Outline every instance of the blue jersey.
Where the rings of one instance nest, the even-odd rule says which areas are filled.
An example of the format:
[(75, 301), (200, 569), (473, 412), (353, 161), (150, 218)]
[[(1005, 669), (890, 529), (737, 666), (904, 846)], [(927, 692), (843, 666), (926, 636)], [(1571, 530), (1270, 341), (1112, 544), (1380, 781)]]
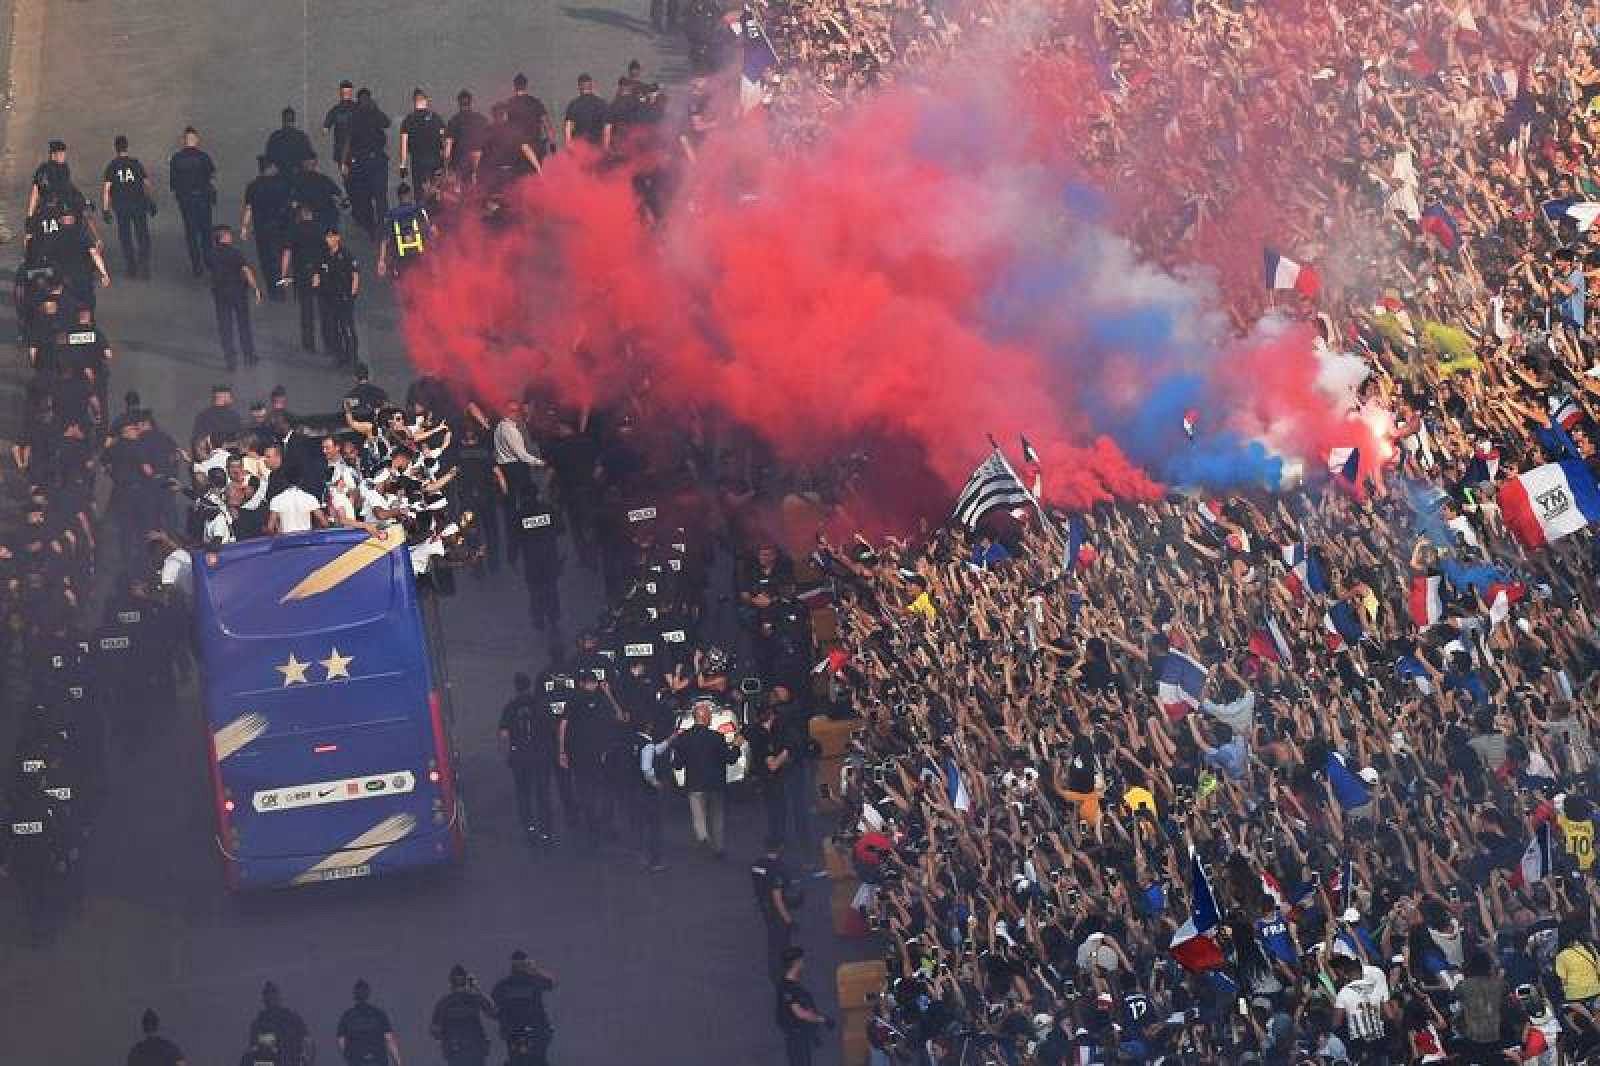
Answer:
[(1260, 919), (1255, 923), (1258, 938), (1262, 946), (1269, 956), (1290, 965), (1294, 965), (1297, 961), (1293, 942), (1287, 922), (1279, 915), (1268, 918)]

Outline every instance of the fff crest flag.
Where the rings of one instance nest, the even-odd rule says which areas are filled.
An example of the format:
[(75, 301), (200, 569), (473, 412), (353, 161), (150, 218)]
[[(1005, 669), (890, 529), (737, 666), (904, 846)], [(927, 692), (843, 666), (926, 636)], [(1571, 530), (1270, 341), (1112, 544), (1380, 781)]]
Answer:
[(1537, 467), (1502, 483), (1498, 497), (1505, 523), (1524, 547), (1538, 548), (1584, 528), (1600, 518), (1600, 488), (1586, 466), (1580, 460), (1569, 459)]

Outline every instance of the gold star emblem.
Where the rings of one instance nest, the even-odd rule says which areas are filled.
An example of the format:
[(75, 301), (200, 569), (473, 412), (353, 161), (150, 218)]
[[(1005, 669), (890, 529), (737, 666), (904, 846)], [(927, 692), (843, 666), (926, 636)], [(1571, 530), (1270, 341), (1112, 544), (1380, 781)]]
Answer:
[(350, 679), (349, 664), (354, 661), (352, 656), (342, 656), (336, 647), (331, 649), (329, 657), (320, 661), (326, 671), (326, 680), (332, 680), (336, 678)]
[(284, 675), (284, 688), (296, 683), (307, 683), (306, 672), (310, 664), (298, 661), (292, 652), (286, 663), (274, 668)]

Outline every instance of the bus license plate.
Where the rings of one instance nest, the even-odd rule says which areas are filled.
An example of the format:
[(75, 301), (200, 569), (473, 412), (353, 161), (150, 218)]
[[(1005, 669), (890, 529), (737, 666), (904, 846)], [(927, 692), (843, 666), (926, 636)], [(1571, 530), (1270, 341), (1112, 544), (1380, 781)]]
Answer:
[(372, 867), (368, 864), (332, 868), (321, 871), (318, 879), (324, 881), (331, 881), (364, 877), (370, 875)]

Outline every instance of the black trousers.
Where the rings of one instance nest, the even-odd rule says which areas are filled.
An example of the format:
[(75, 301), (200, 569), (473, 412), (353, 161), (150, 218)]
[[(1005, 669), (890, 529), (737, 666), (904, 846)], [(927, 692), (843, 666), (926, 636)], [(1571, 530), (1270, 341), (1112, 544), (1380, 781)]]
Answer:
[(526, 761), (514, 761), (510, 763), (514, 781), (514, 791), (519, 820), (524, 827), (535, 826), (547, 832), (552, 826), (551, 784), (553, 768), (546, 758), (536, 757)]
[(377, 228), (388, 211), (387, 193), (388, 169), (386, 156), (380, 154), (352, 160), (345, 185), (354, 220), (371, 236), (377, 234)]
[(302, 349), (309, 352), (317, 351), (318, 296), (309, 279), (296, 277), (294, 284), (295, 295), (299, 311), (301, 342)]
[(786, 1057), (788, 1066), (811, 1066), (813, 1059), (813, 1039), (809, 1026), (798, 1030), (784, 1031)]
[(250, 317), (249, 294), (245, 289), (235, 287), (226, 289), (219, 288), (213, 289), (215, 311), (221, 346), (226, 361), (231, 368), (236, 359), (235, 334), (238, 346), (247, 361), (253, 362), (256, 358)]
[(559, 590), (558, 574), (549, 572), (544, 563), (531, 560), (526, 546), (523, 551), (526, 581), (529, 597), (530, 620), (535, 629), (559, 628), (561, 617), (561, 604)]
[(178, 204), (183, 223), (185, 244), (193, 272), (197, 276), (209, 267), (211, 261), (212, 223), (212, 204), (208, 196), (187, 196), (178, 199)]
[(119, 244), (125, 260), (128, 275), (133, 276), (141, 270), (148, 271), (151, 249), (148, 222), (149, 216), (147, 207), (141, 206), (137, 208), (117, 209), (115, 213)]
[(260, 266), (262, 286), (274, 300), (282, 298), (281, 293), (275, 286), (280, 277), (279, 270), (283, 248), (283, 236), (275, 227), (266, 227), (258, 225), (254, 239)]
[(358, 343), (354, 318), (354, 300), (338, 296), (322, 294), (320, 298), (320, 311), (324, 346), (337, 363), (348, 365), (356, 362), (358, 355)]
[(645, 861), (652, 865), (660, 864), (662, 853), (664, 792), (659, 789), (648, 786), (634, 789), (629, 812), (637, 829), (640, 849)]

